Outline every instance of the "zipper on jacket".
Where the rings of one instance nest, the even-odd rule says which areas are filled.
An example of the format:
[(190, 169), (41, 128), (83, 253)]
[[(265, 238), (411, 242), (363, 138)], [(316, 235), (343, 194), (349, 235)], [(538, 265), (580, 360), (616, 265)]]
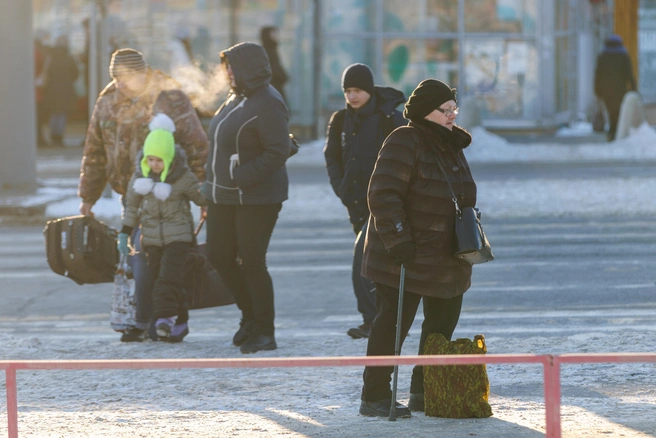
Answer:
[[(240, 164), (239, 161), (239, 137), (243, 129), (247, 124), (256, 119), (259, 116), (255, 116), (243, 123), (240, 127), (236, 135), (235, 146), (236, 150), (236, 154), (231, 156), (230, 167), (230, 176), (234, 181), (233, 175), (233, 171), (236, 166)], [(243, 205), (243, 190), (238, 187), (239, 193), (239, 201), (240, 205)]]
[(164, 236), (163, 227), (162, 205), (162, 201), (158, 201), (159, 213), (159, 219), (160, 217), (159, 223), (160, 237), (162, 242), (162, 246), (165, 246), (166, 244)]
[(240, 103), (235, 106), (217, 125), (214, 136), (214, 152), (212, 160), (212, 171), (213, 175), (212, 194), (212, 198), (215, 204), (217, 203), (216, 193), (217, 181), (216, 162), (218, 151), (218, 134), (222, 124), (233, 112), (242, 107), (243, 107), (248, 98), (244, 97)]

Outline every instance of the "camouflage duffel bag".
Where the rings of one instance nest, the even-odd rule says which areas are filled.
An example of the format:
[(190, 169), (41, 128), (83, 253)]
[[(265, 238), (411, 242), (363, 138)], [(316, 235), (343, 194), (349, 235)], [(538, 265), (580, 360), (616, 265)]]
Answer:
[[(490, 387), (485, 363), (480, 365), (451, 365), (429, 366), (423, 366), (424, 386), (425, 416), (430, 416), (450, 418), (480, 418), (492, 416), (491, 406), (488, 402)], [(485, 354), (487, 351), (483, 335), (476, 335), (473, 341), (465, 338), (449, 341), (442, 335), (434, 333), (428, 336), (424, 349), (424, 355)]]

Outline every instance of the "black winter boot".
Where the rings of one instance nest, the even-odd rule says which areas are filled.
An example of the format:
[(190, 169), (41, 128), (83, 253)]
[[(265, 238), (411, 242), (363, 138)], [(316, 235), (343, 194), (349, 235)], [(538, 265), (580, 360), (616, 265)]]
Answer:
[(233, 344), (236, 346), (240, 346), (244, 344), (248, 339), (251, 335), (252, 331), (252, 322), (242, 319), (240, 322), (240, 327), (233, 337)]

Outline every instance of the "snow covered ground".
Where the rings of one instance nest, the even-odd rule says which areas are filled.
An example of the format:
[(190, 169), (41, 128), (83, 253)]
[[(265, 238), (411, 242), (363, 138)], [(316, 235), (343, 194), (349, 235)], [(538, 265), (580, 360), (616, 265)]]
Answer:
[[(479, 206), (487, 218), (498, 218), (534, 216), (554, 217), (607, 215), (616, 216), (624, 215), (628, 205), (634, 215), (656, 215), (656, 171), (653, 178), (628, 178), (608, 177), (577, 180), (575, 186), (571, 179), (508, 179), (491, 181), (478, 185)], [(615, 161), (634, 162), (656, 161), (656, 132), (646, 124), (636, 130), (626, 139), (610, 143), (601, 143), (566, 145), (555, 142), (548, 144), (514, 144), (481, 128), (472, 129), (473, 143), (465, 152), (469, 163), (521, 163), (534, 162), (571, 163)], [(289, 217), (310, 220), (319, 216), (328, 219), (344, 219), (345, 212), (326, 181), (315, 184), (291, 185), (289, 198), (282, 212), (282, 218)], [(288, 167), (324, 167), (323, 141), (316, 141), (302, 146), (298, 154), (289, 160)], [(68, 191), (70, 198), (49, 205), (46, 212), (47, 217), (60, 217), (77, 214), (80, 200), (74, 196), (76, 180), (68, 181), (68, 188), (53, 188), (50, 181), (48, 191)], [(113, 199), (101, 198), (93, 210), (101, 219), (111, 223), (118, 223), (120, 219), (120, 206), (116, 193)]]
[[(431, 418), (420, 415), (394, 422), (357, 416), (362, 371), (359, 367), (307, 368), (96, 371), (18, 371), (19, 429), (21, 437), (331, 437), (385, 437), (390, 436), (437, 437), (538, 437), (544, 435), (544, 411), (540, 365), (489, 365), (493, 417), (486, 419), (456, 420)], [(589, 437), (608, 436), (641, 437), (656, 436), (656, 366), (652, 364), (565, 365), (562, 370), (563, 393), (562, 424), (564, 437)], [(576, 215), (623, 215), (629, 205), (633, 214), (656, 214), (656, 178), (601, 178), (576, 180), (541, 179), (494, 181), (479, 186), (480, 206), (487, 216), (496, 218), (530, 216), (564, 217)], [(230, 318), (217, 318), (208, 310), (194, 315), (192, 331), (206, 336), (190, 336), (180, 345), (159, 343), (123, 344), (108, 329), (88, 332), (88, 338), (0, 335), (0, 355), (2, 359), (204, 358), (241, 357), (229, 341), (234, 330), (235, 311), (222, 308), (219, 313)], [(656, 132), (646, 124), (625, 140), (612, 143), (571, 145), (553, 144), (515, 145), (480, 128), (473, 129), (474, 144), (466, 151), (470, 163), (511, 162), (578, 162), (619, 161), (641, 162), (656, 160)], [(536, 333), (487, 338), (488, 350), (495, 353), (655, 352), (655, 327), (645, 326), (640, 331), (604, 330), (598, 328), (567, 335)], [(364, 355), (366, 343), (339, 336), (296, 336), (292, 320), (278, 320), (280, 331), (289, 330), (283, 349), (260, 353), (256, 357), (280, 357), (340, 355)], [(293, 185), (280, 220), (310, 220), (320, 214), (327, 219), (344, 219), (344, 211), (327, 184)], [(79, 202), (70, 181), (51, 182), (70, 199), (49, 205), (47, 216), (58, 217), (76, 214)], [(288, 166), (323, 166), (322, 141), (304, 145)], [(102, 199), (93, 209), (100, 218), (115, 224), (120, 214), (118, 199)], [(400, 367), (399, 399), (407, 402), (410, 367)], [(403, 349), (404, 354), (415, 354), (419, 338), (415, 328)], [(76, 335), (89, 327), (75, 319), (70, 328)], [(6, 433), (6, 425), (0, 420), (0, 433)], [(630, 324), (630, 316), (617, 318)]]

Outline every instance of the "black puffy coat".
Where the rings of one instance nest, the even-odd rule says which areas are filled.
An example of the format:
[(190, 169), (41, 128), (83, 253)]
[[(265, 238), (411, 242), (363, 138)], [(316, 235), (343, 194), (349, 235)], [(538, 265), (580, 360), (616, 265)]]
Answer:
[(407, 123), (396, 107), (405, 102), (405, 95), (400, 91), (392, 88), (375, 86), (375, 91), (367, 104), (357, 112), (347, 104), (347, 108), (333, 114), (329, 123), (324, 153), (328, 173), (333, 190), (348, 209), (350, 220), (357, 228), (361, 228), (369, 215), (367, 203), (367, 190), (377, 157), (384, 140), (394, 129)]
[(281, 96), (270, 83), (271, 71), (265, 50), (255, 43), (241, 43), (222, 52), (231, 65), (237, 85), (212, 120), (209, 129), (210, 151), (206, 166), (206, 180), (202, 191), (212, 203), (236, 205), (260, 205), (281, 203), (288, 198), (288, 178), (285, 163), (289, 155), (290, 145), (287, 108)]
[(598, 57), (595, 72), (595, 94), (607, 102), (616, 102), (619, 106), (625, 93), (636, 90), (635, 79), (633, 75), (631, 61), (627, 51), (622, 44), (621, 40), (610, 38), (606, 41), (605, 47)]
[[(463, 151), (471, 143), (471, 135), (461, 128), (454, 126), (452, 131), (428, 121), (418, 123), (414, 121), (407, 126), (396, 129), (387, 139), (380, 152), (369, 188), (368, 198), (371, 216), (365, 243), (362, 270), (363, 277), (396, 289), (399, 285), (400, 267), (389, 252), (391, 248), (405, 242), (414, 242), (416, 246), (416, 258), (406, 265), (405, 290), (416, 294), (447, 299), (464, 294), (470, 288), (472, 268), (470, 264), (453, 256), (455, 248), (455, 208), (448, 182), (451, 182), (461, 208), (474, 207), (476, 203), (477, 189)], [(447, 175), (440, 170), (437, 160), (441, 163)]]

